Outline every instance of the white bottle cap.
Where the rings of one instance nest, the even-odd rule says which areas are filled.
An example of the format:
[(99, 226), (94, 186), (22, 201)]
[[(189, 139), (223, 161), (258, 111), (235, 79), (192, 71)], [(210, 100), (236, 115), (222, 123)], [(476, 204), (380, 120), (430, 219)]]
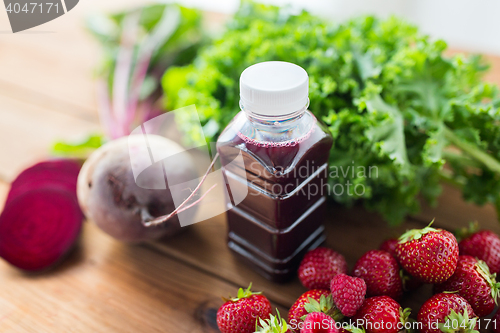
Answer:
[(308, 102), (308, 91), (309, 81), (307, 72), (299, 66), (288, 62), (271, 61), (256, 64), (249, 67), (244, 70), (240, 77), (240, 105), (244, 111), (266, 116), (280, 116), (290, 114), (300, 110), (307, 106)]

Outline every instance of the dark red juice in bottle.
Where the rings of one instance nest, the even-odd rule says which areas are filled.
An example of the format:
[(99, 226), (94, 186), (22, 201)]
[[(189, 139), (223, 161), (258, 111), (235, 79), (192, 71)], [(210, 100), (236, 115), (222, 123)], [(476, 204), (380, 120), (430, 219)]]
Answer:
[(282, 62), (267, 62), (252, 66), (243, 72), (240, 82), (242, 110), (227, 127), (218, 139), (217, 146), (230, 196), (228, 204), (228, 246), (239, 256), (249, 263), (260, 273), (271, 280), (281, 282), (293, 276), (303, 254), (324, 241), (323, 215), (328, 167), (327, 162), (333, 138), (307, 109), (308, 76), (300, 66)]

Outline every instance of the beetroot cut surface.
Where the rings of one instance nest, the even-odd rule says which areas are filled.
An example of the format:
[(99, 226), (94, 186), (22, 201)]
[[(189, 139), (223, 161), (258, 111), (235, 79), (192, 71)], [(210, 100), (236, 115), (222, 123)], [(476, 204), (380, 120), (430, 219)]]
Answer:
[(8, 203), (18, 196), (26, 192), (48, 186), (55, 188), (59, 188), (68, 190), (76, 196), (77, 179), (81, 166), (75, 159), (55, 159), (38, 163), (22, 171), (11, 184), (11, 188), (6, 201)]
[(3, 212), (0, 216), (0, 256), (13, 265), (21, 269), (29, 271), (37, 271), (45, 269), (57, 263), (73, 246), (78, 237), (82, 224), (83, 216), (76, 199), (70, 191), (53, 188), (42, 188), (26, 192), (17, 196), (7, 203)]

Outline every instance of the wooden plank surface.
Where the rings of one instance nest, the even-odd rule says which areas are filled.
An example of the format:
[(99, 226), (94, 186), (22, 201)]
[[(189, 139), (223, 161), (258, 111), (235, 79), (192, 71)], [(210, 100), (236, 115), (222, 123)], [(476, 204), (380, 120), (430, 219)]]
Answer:
[[(198, 268), (142, 246), (127, 245), (113, 239), (100, 231), (91, 223), (85, 223), (81, 239), (76, 248), (64, 262), (54, 270), (41, 274), (25, 274), (10, 266), (5, 261), (0, 261), (0, 332), (26, 332), (49, 333), (66, 331), (73, 332), (175, 332), (217, 332), (214, 320), (216, 309), (222, 304), (221, 295), (235, 295), (236, 287), (220, 278), (204, 272)], [(3, 205), (9, 185), (0, 181), (0, 201)], [(282, 313), (286, 313), (286, 308), (273, 304)]]
[[(50, 273), (32, 276), (21, 273), (0, 260), (0, 332), (214, 332), (213, 325), (214, 310), (222, 302), (219, 297), (235, 293), (237, 287), (244, 286), (253, 281), (256, 290), (262, 290), (283, 313), (305, 289), (295, 280), (283, 285), (273, 284), (263, 279), (234, 258), (225, 245), (226, 231), (225, 216), (220, 216), (195, 225), (177, 237), (163, 242), (137, 246), (122, 244), (107, 236), (90, 223), (86, 224), (79, 246), (63, 265)], [(13, 35), (0, 34), (0, 180), (0, 210), (10, 181), (25, 166), (47, 155), (50, 144), (57, 139), (76, 140), (98, 129), (92, 70), (99, 58), (98, 49), (82, 29), (82, 19), (87, 13), (100, 8), (114, 9), (137, 4), (135, 0), (121, 2), (83, 1), (68, 15), (47, 24), (40, 32)], [(422, 213), (409, 219), (399, 228), (391, 229), (374, 214), (368, 213), (359, 207), (348, 209), (330, 205), (327, 224), (328, 236), (327, 245), (345, 255), (350, 267), (366, 251), (376, 247), (386, 238), (393, 237), (407, 228), (422, 226), (435, 217), (437, 225), (455, 228), (476, 219), (485, 227), (500, 231), (496, 215), (491, 206), (480, 208), (463, 203), (458, 191), (447, 187), (436, 209), (424, 206)], [(430, 294), (429, 288), (425, 289), (403, 300), (403, 304), (417, 309)], [(500, 84), (500, 58), (490, 57), (495, 69), (486, 78)], [(7, 30), (5, 12), (0, 13), (0, 30)]]
[[(282, 285), (270, 283), (237, 260), (227, 248), (226, 243), (226, 225), (224, 216), (220, 216), (209, 221), (201, 222), (189, 228), (186, 232), (171, 240), (149, 244), (149, 246), (156, 248), (169, 255), (196, 266), (223, 279), (227, 280), (234, 284), (243, 286), (252, 281), (257, 290), (265, 290), (268, 297), (278, 303), (288, 307), (306, 290), (300, 284), (297, 279)], [(335, 217), (326, 222), (328, 237), (326, 245), (345, 255), (350, 267), (364, 252), (377, 247), (384, 239), (392, 237), (409, 227), (422, 226), (419, 222), (409, 221), (397, 229), (389, 228), (386, 223), (359, 209), (349, 210), (336, 206), (331, 206), (327, 215)]]
[(51, 147), (56, 140), (78, 141), (83, 139), (90, 133), (101, 131), (99, 125), (95, 122), (75, 117), (70, 112), (66, 113), (55, 111), (51, 108), (33, 103), (28, 103), (19, 99), (15, 99), (0, 93), (0, 130), (1, 136), (0, 153), (2, 157), (0, 165), (0, 178), (6, 181), (12, 180), (18, 172), (27, 166), (49, 155)]

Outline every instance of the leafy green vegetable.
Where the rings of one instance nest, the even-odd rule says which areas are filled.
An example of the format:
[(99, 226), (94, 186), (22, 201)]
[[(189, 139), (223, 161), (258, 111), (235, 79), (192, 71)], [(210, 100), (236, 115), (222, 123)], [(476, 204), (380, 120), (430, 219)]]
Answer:
[[(350, 173), (330, 176), (330, 184), (361, 185), (365, 191), (334, 196), (336, 201), (350, 206), (361, 198), (365, 206), (380, 213), (392, 224), (400, 223), (406, 215), (418, 213), (418, 194), (434, 204), (441, 191), (440, 182), (443, 178), (461, 187), (465, 198), (478, 204), (493, 203), (500, 211), (500, 95), (496, 86), (481, 82), (481, 76), (487, 68), (479, 57), (456, 56), (450, 59), (443, 55), (447, 45), (442, 41), (434, 41), (418, 32), (415, 27), (396, 18), (381, 20), (371, 17), (362, 17), (342, 24), (327, 22), (306, 12), (295, 14), (288, 9), (244, 2), (221, 39), (201, 51), (191, 66), (169, 68), (163, 78), (166, 105), (170, 110), (195, 103), (208, 140), (214, 141), (221, 131), (239, 110), (239, 76), (245, 68), (257, 62), (275, 60), (294, 62), (306, 69), (310, 77), (310, 111), (327, 124), (334, 139), (330, 160), (331, 166), (345, 169), (350, 166), (362, 167), (374, 171), (369, 178)], [(187, 124), (183, 130), (192, 131)]]

